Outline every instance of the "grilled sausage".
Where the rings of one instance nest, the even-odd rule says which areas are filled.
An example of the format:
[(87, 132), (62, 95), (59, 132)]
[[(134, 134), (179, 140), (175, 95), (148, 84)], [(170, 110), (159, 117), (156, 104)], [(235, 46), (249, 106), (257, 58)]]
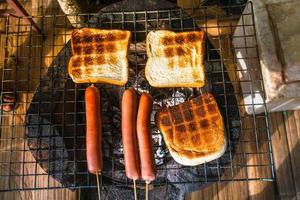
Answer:
[(100, 94), (99, 90), (95, 87), (91, 86), (87, 88), (86, 87), (85, 94), (86, 116), (86, 153), (88, 169), (90, 173), (96, 174), (102, 171), (103, 166), (102, 157), (102, 146), (101, 142), (102, 132), (101, 115)]
[(135, 91), (131, 88), (124, 91), (122, 99), (122, 138), (124, 153), (125, 169), (127, 177), (133, 180), (136, 180), (140, 178), (140, 162), (138, 150), (137, 137), (136, 128), (137, 106), (137, 96)]
[(141, 173), (142, 179), (146, 181), (148, 183), (154, 180), (155, 178), (155, 167), (153, 150), (151, 133), (150, 128), (150, 120), (152, 108), (153, 101), (151, 96), (150, 95), (146, 93), (142, 93), (140, 100), (138, 111), (137, 120), (137, 132), (138, 144), (141, 162)]

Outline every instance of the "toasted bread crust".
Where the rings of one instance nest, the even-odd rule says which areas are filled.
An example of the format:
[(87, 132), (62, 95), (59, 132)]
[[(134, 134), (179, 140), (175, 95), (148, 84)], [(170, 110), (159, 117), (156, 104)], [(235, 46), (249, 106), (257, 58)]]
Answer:
[[(194, 31), (177, 33), (166, 30), (151, 31), (147, 36), (146, 45), (147, 54), (148, 58), (145, 69), (145, 76), (151, 86), (156, 87), (202, 87), (205, 83), (204, 61), (205, 33), (202, 31)], [(159, 75), (158, 70), (162, 70)]]
[(222, 117), (214, 98), (211, 94), (207, 93), (188, 101), (172, 107), (165, 108), (158, 112), (157, 117), (157, 124), (164, 137), (167, 146), (175, 160), (184, 165), (195, 165), (210, 161), (219, 157), (226, 151), (226, 138), (224, 132), (224, 126)]
[(84, 28), (80, 29), (77, 29), (72, 32), (71, 39), (71, 44), (73, 56), (71, 58), (68, 64), (68, 71), (70, 76), (75, 83), (106, 83), (120, 85), (126, 84), (128, 77), (128, 58), (127, 58), (131, 35), (130, 31), (122, 30), (111, 30), (88, 28)]

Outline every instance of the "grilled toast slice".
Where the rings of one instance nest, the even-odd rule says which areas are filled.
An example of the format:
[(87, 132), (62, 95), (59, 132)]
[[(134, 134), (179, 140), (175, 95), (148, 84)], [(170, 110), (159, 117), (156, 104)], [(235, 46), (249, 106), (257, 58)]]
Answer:
[(183, 165), (188, 165), (192, 166), (201, 164), (219, 158), (225, 151), (227, 142), (224, 131), (224, 126), (222, 117), (214, 98), (209, 92), (193, 99), (177, 105), (176, 106), (166, 107), (157, 113), (157, 124), (164, 137), (167, 146), (171, 154), (175, 161)]
[(146, 47), (148, 59), (146, 64), (145, 73), (146, 78), (151, 86), (156, 87), (201, 87), (205, 84), (204, 61), (204, 44), (205, 35), (203, 31), (196, 31), (176, 33), (168, 30), (149, 31), (146, 40)]
[(127, 58), (131, 35), (130, 31), (122, 30), (111, 30), (88, 28), (84, 28), (80, 29), (77, 29), (72, 32), (71, 39), (71, 44), (73, 56), (71, 58), (68, 65), (68, 71), (70, 76), (75, 83), (108, 83), (118, 85), (125, 85), (128, 79), (128, 58)]

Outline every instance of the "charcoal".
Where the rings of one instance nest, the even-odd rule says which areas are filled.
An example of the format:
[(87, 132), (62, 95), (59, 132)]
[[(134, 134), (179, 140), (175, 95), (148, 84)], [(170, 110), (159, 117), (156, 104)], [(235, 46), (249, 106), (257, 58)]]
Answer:
[[(173, 160), (166, 147), (162, 136), (155, 124), (155, 113), (164, 106), (171, 106), (185, 101), (200, 93), (191, 88), (170, 88), (162, 89), (152, 88), (145, 79), (143, 67), (137, 67), (146, 62), (144, 39), (137, 45), (131, 42), (129, 56), (129, 80), (125, 87), (121, 87), (102, 84), (95, 84), (101, 91), (103, 134), (103, 160), (104, 164), (103, 177), (103, 198), (112, 200), (119, 199), (133, 199), (132, 182), (125, 176), (121, 130), (121, 113), (120, 106), (122, 94), (125, 88), (133, 87), (139, 92), (149, 92), (154, 98), (154, 109), (151, 119), (151, 128), (157, 172), (157, 179), (153, 182), (154, 186), (150, 191), (150, 199), (184, 199), (185, 193), (194, 191), (218, 180), (223, 173), (224, 168), (230, 166), (240, 134), (241, 126), (238, 105), (234, 95), (234, 90), (225, 70), (220, 72), (223, 66), (212, 67), (206, 61), (208, 85), (202, 90), (213, 92), (224, 119), (227, 133), (230, 144), (222, 157), (212, 162), (192, 167), (180, 165)], [(71, 53), (69, 41), (54, 60), (47, 73), (42, 79), (39, 86), (36, 90), (26, 117), (26, 133), (28, 145), (38, 164), (50, 175), (64, 186), (72, 189), (76, 187), (96, 185), (95, 176), (87, 172), (85, 158), (85, 137), (84, 90), (89, 84), (74, 84), (68, 76), (66, 68)], [(85, 189), (81, 193), (85, 199), (97, 199), (95, 193)], [(140, 181), (138, 185), (138, 193), (139, 199), (144, 199), (144, 182)], [(91, 18), (91, 26), (100, 26), (98, 16)], [(56, 118), (54, 113), (65, 111), (64, 119)], [(52, 102), (63, 101), (66, 99), (73, 99), (69, 104), (56, 104)], [(219, 54), (209, 55), (209, 58), (220, 59)], [(220, 80), (225, 80), (227, 84), (212, 84)], [(226, 96), (228, 106), (224, 106), (225, 101), (224, 96)], [(164, 27), (168, 25), (161, 22), (159, 26)], [(218, 69), (218, 73), (213, 73), (214, 69)], [(106, 20), (111, 20), (107, 15)], [(75, 110), (77, 114), (72, 114)]]

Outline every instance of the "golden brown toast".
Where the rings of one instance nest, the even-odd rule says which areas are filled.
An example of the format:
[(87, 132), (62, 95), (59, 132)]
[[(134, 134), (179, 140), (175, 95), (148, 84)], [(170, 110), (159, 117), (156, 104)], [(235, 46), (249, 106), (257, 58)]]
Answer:
[(226, 139), (224, 131), (224, 126), (222, 117), (214, 98), (209, 92), (193, 99), (177, 105), (176, 106), (166, 107), (157, 113), (157, 124), (164, 137), (164, 139), (169, 150), (175, 161), (184, 165), (196, 165), (213, 160), (221, 156), (226, 151)]
[(204, 61), (204, 57), (205, 49), (204, 51), (205, 35), (203, 31), (194, 31), (177, 33), (166, 30), (159, 30), (157, 31), (152, 31), (148, 33), (146, 41), (146, 47), (148, 59), (146, 64), (145, 75), (151, 86), (156, 87), (201, 87), (205, 84)]
[(81, 29), (77, 29), (72, 32), (71, 39), (71, 44), (73, 56), (71, 58), (68, 65), (68, 73), (75, 83), (107, 83), (119, 85), (125, 85), (128, 79), (128, 60), (127, 58), (131, 35), (130, 31), (122, 30), (111, 30), (88, 28), (83, 28)]

